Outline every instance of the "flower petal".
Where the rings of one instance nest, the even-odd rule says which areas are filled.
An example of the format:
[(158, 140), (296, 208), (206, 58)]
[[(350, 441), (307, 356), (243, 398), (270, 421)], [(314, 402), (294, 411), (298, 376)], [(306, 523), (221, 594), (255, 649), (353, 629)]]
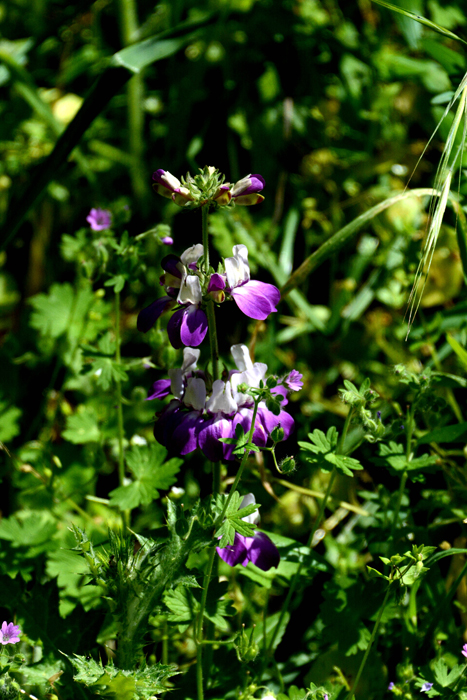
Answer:
[(215, 291), (224, 290), (226, 285), (225, 280), (223, 275), (216, 273), (211, 275), (209, 283), (207, 290), (208, 293)]
[(201, 411), (204, 410), (206, 399), (206, 385), (203, 379), (194, 377), (189, 377), (187, 383), (187, 387), (183, 398), (183, 402), (186, 406), (191, 407), (197, 411)]
[(182, 417), (175, 428), (166, 446), (170, 452), (180, 455), (185, 455), (197, 449), (198, 445), (197, 435), (199, 424), (202, 419), (198, 411), (192, 411), (188, 412), (183, 412)]
[(207, 411), (213, 414), (216, 413), (222, 413), (226, 415), (232, 415), (237, 409), (237, 405), (232, 396), (232, 391), (230, 382), (225, 382), (219, 379), (214, 381), (212, 387), (212, 394), (206, 405)]
[(216, 550), (220, 557), (230, 566), (234, 566), (240, 563), (244, 564), (248, 563), (247, 556), (247, 550), (245, 544), (246, 537), (235, 533), (234, 545), (228, 545), (224, 548), (217, 547)]
[(280, 291), (273, 285), (254, 280), (250, 281), (231, 290), (230, 293), (237, 305), (243, 313), (251, 318), (258, 320), (265, 320), (271, 312), (278, 311), (275, 307), (280, 299)]
[(196, 347), (200, 345), (206, 336), (208, 329), (208, 325), (206, 313), (195, 305), (190, 305), (184, 309), (180, 327), (180, 338), (183, 345)]
[(270, 568), (278, 566), (280, 561), (280, 555), (277, 548), (269, 537), (265, 533), (259, 532), (255, 532), (254, 538), (244, 538), (247, 540), (246, 544), (248, 560), (263, 571), (268, 571)]
[[(167, 330), (170, 342), (175, 349), (179, 349), (183, 347), (183, 343), (180, 337), (180, 331), (185, 312), (185, 307), (177, 310), (172, 316), (167, 325)], [(187, 345), (193, 345), (193, 343), (187, 343)]]
[(258, 414), (259, 421), (267, 434), (270, 435), (273, 429), (278, 426), (282, 427), (284, 431), (284, 440), (288, 438), (294, 429), (294, 420), (290, 414), (282, 410), (278, 416), (274, 415), (263, 403), (258, 409)]
[(162, 379), (157, 381), (153, 384), (152, 391), (148, 396), (146, 400), (161, 399), (168, 395), (170, 393), (171, 379)]
[(170, 297), (166, 296), (158, 299), (140, 312), (137, 319), (137, 327), (139, 331), (145, 333), (149, 331), (161, 315), (175, 305), (175, 301)]
[(203, 421), (198, 427), (198, 444), (203, 453), (209, 460), (214, 462), (231, 458), (232, 446), (219, 441), (220, 438), (229, 438), (233, 437), (232, 421), (219, 415)]

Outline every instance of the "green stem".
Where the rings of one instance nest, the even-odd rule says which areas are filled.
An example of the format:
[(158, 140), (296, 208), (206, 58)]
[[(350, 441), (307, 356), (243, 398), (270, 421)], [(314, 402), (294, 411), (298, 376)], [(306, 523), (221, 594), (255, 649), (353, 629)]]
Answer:
[(391, 588), (391, 584), (389, 584), (381, 607), (376, 621), (366, 650), (351, 689), (344, 700), (352, 700), (354, 692), (362, 673), (373, 644), (376, 638), (380, 622), (387, 603), (388, 601)]
[[(125, 470), (124, 461), (124, 428), (123, 419), (122, 396), (120, 379), (116, 377), (115, 382), (116, 388), (117, 410), (118, 436), (118, 465), (119, 483), (121, 487), (124, 483)], [(115, 337), (116, 343), (115, 360), (117, 364), (121, 365), (121, 360), (120, 345), (121, 341), (120, 334), (120, 292), (115, 292)]]
[[(408, 476), (408, 473), (406, 469), (401, 476), (398, 494), (390, 533), (390, 540), (394, 539), (395, 534), (404, 492)], [(407, 413), (406, 440), (406, 458), (408, 462), (413, 458), (412, 451), (412, 439), (414, 428), (414, 407), (412, 406)]]

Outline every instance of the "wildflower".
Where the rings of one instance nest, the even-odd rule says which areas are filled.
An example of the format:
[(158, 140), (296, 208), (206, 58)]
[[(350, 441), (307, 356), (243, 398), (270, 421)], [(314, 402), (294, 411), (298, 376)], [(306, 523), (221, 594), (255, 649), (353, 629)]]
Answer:
[(432, 688), (433, 684), (434, 683), (425, 682), (422, 686), (420, 690), (422, 691), (420, 692), (427, 692)]
[(395, 686), (394, 682), (390, 682), (388, 686), (388, 690), (393, 690)]
[(111, 212), (107, 210), (98, 208), (92, 208), (89, 213), (86, 219), (90, 226), (92, 230), (97, 231), (104, 230), (110, 228), (112, 219)]
[[(254, 536), (250, 537), (243, 536), (236, 532), (233, 545), (228, 545), (224, 548), (216, 548), (218, 554), (230, 567), (239, 564), (246, 566), (250, 561), (264, 571), (268, 571), (270, 568), (279, 566), (280, 556), (276, 547), (269, 537), (264, 533), (255, 531)], [(255, 526), (260, 522), (259, 514), (257, 511), (241, 519)], [(240, 504), (239, 509), (244, 508), (249, 505), (255, 503), (255, 496), (251, 493), (245, 496)]]
[(203, 341), (208, 329), (206, 312), (201, 308), (202, 300), (202, 291), (199, 277), (195, 274), (198, 270), (197, 262), (204, 252), (203, 245), (198, 244), (190, 247), (179, 257), (170, 254), (162, 260), (162, 266), (166, 273), (160, 277), (161, 284), (166, 288), (167, 296), (160, 298), (141, 311), (138, 317), (137, 324), (138, 330), (146, 332), (152, 327), (162, 313), (172, 309), (179, 303), (179, 307), (175, 312), (169, 322), (168, 329), (169, 339), (174, 348), (185, 346), (198, 346)]
[(462, 650), (461, 652), (464, 657), (467, 657), (467, 644), (464, 644), (462, 648)]
[(250, 279), (250, 269), (248, 261), (248, 248), (244, 245), (235, 245), (233, 249), (233, 257), (225, 258), (226, 291), (234, 300), (242, 312), (251, 318), (258, 320), (265, 320), (271, 312), (277, 312), (276, 306), (280, 300), (280, 292), (274, 285)]
[(20, 627), (12, 623), (8, 623), (4, 621), (0, 629), (0, 643), (4, 645), (9, 644), (14, 644), (20, 641), (20, 637), (19, 636), (21, 633)]
[(248, 206), (260, 203), (264, 200), (264, 196), (258, 194), (264, 189), (265, 181), (261, 175), (255, 174), (250, 174), (237, 182), (233, 187), (231, 191), (231, 197), (237, 205), (241, 205)]
[(303, 387), (302, 374), (298, 372), (298, 371), (294, 369), (285, 377), (283, 381), (285, 386), (292, 391), (299, 391)]
[(224, 182), (224, 176), (220, 174), (214, 166), (206, 166), (198, 175), (192, 176), (188, 173), (181, 181), (169, 172), (160, 168), (152, 174), (153, 186), (154, 191), (164, 197), (172, 199), (178, 206), (191, 208), (202, 206), (208, 203), (222, 206), (229, 205), (232, 200), (239, 205), (248, 206), (263, 202), (264, 196), (259, 193), (263, 190), (265, 183), (264, 178), (258, 174), (251, 174), (243, 178), (233, 185)]
[(174, 242), (172, 237), (168, 236), (167, 236), (159, 238), (164, 245), (173, 245)]
[[(233, 445), (220, 442), (220, 438), (235, 438), (235, 427), (240, 423), (245, 434), (250, 430), (254, 405), (253, 397), (239, 390), (244, 386), (258, 388), (261, 381), (266, 382), (267, 365), (263, 363), (253, 363), (245, 345), (233, 345), (231, 350), (237, 369), (230, 372), (227, 381), (217, 380), (210, 385), (203, 372), (196, 369), (200, 351), (189, 347), (184, 348), (184, 360), (181, 369), (169, 369), (170, 380), (159, 380), (153, 386), (148, 399), (160, 398), (172, 394), (173, 398), (159, 415), (154, 427), (154, 433), (156, 440), (173, 452), (183, 455), (200, 448), (207, 458), (213, 461), (233, 459)], [(252, 441), (260, 447), (266, 446), (269, 437), (274, 429), (279, 426), (283, 429), (282, 439), (287, 439), (295, 425), (292, 417), (282, 409), (287, 403), (287, 387), (279, 383), (271, 392), (283, 396), (280, 413), (276, 416), (262, 400), (259, 404)]]
[[(204, 339), (208, 330), (207, 317), (203, 307), (209, 298), (220, 304), (227, 298), (233, 299), (242, 312), (249, 317), (258, 320), (265, 320), (270, 313), (277, 311), (276, 306), (280, 299), (280, 292), (274, 285), (250, 279), (250, 270), (248, 262), (248, 251), (245, 245), (238, 245), (233, 248), (234, 257), (225, 259), (225, 271), (206, 275), (198, 265), (198, 260), (204, 256), (204, 248), (202, 244), (196, 244), (187, 249), (180, 257), (169, 255), (162, 259), (162, 266), (165, 272), (159, 279), (168, 295), (158, 299), (140, 312), (137, 323), (138, 331), (147, 332), (165, 311), (176, 310), (167, 326), (170, 343), (177, 349), (184, 345), (197, 347)], [(297, 382), (302, 376), (294, 370), (294, 378)], [(207, 292), (203, 296), (203, 288)]]

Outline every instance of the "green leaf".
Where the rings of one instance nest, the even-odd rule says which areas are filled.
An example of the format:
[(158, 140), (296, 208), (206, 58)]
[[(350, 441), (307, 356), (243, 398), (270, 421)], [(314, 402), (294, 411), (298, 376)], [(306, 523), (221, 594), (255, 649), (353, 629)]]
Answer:
[(225, 520), (216, 532), (216, 536), (221, 538), (219, 545), (222, 548), (228, 545), (233, 545), (236, 531), (242, 536), (253, 537), (255, 530), (255, 526), (241, 519), (256, 511), (260, 506), (260, 504), (255, 503), (238, 510), (242, 498), (237, 491), (233, 493), (226, 512), (224, 516)]
[[(354, 470), (359, 470), (363, 469), (359, 461), (353, 458), (343, 455), (339, 455), (335, 453), (338, 441), (338, 434), (335, 427), (333, 426), (328, 429), (326, 436), (322, 431), (316, 429), (308, 435), (311, 443), (301, 442), (298, 443), (302, 450), (313, 453), (311, 455), (305, 454), (305, 459), (318, 467), (323, 471), (328, 472), (334, 467), (343, 474), (348, 476), (352, 476)], [(352, 383), (346, 382), (352, 387)]]
[(427, 454), (411, 460), (407, 459), (404, 446), (391, 441), (388, 445), (381, 443), (379, 447), (380, 453), (380, 457), (373, 458), (374, 463), (381, 466), (388, 466), (397, 471), (414, 471), (425, 468), (432, 467), (437, 464), (439, 457), (436, 455), (429, 455)]
[(433, 664), (432, 668), (435, 679), (438, 684), (443, 687), (450, 687), (457, 681), (462, 674), (466, 666), (456, 665), (450, 670), (443, 659), (439, 657)]
[(68, 283), (61, 284), (57, 283), (52, 285), (48, 294), (39, 294), (33, 297), (30, 302), (34, 309), (30, 321), (31, 326), (39, 331), (42, 335), (57, 338), (66, 332), (69, 326), (71, 318), (74, 298), (74, 292), (72, 286)]
[(49, 543), (51, 539), (57, 532), (57, 524), (53, 516), (47, 511), (35, 511), (23, 510), (8, 518), (2, 519), (0, 523), (0, 539), (8, 540), (12, 542), (13, 547), (30, 547)]
[(461, 42), (467, 44), (463, 39), (454, 33), (420, 15), (411, 12), (401, 7), (399, 7), (383, 0), (373, 0), (375, 3), (393, 11), (401, 14), (406, 17), (418, 22), (443, 35)]
[[(266, 649), (268, 649), (271, 643), (272, 638), (278, 624), (281, 612), (277, 612), (266, 619), (266, 625), (261, 624), (255, 628), (254, 639), (260, 650), (260, 654)], [(277, 634), (275, 638), (272, 650), (275, 650), (281, 641), (287, 627), (290, 617), (290, 613), (287, 611), (283, 618)], [(264, 627), (266, 627), (266, 638), (264, 635)]]
[(467, 352), (460, 344), (452, 335), (448, 334), (447, 336), (447, 340), (450, 345), (454, 351), (460, 361), (465, 368), (467, 368)]
[(125, 276), (120, 274), (113, 277), (107, 280), (104, 284), (104, 286), (114, 286), (114, 292), (117, 293), (121, 292), (123, 290), (126, 280)]
[(62, 437), (66, 440), (74, 444), (84, 444), (92, 442), (98, 442), (101, 436), (96, 414), (92, 408), (80, 405), (76, 413), (67, 417), (66, 429), (62, 432)]
[(419, 438), (417, 444), (425, 444), (433, 442), (438, 443), (449, 442), (465, 442), (465, 437), (467, 433), (467, 422), (463, 422), (456, 424), (437, 428), (431, 431)]
[(6, 443), (16, 437), (20, 432), (20, 427), (18, 423), (23, 411), (15, 406), (9, 405), (7, 401), (0, 400), (0, 442)]
[(110, 492), (110, 505), (118, 507), (122, 510), (130, 510), (141, 505), (147, 505), (159, 497), (159, 490), (168, 490), (176, 481), (176, 476), (184, 460), (173, 458), (164, 462), (167, 455), (167, 450), (157, 443), (149, 445), (141, 446), (133, 446), (126, 454), (127, 465), (135, 479), (131, 484), (119, 487)]

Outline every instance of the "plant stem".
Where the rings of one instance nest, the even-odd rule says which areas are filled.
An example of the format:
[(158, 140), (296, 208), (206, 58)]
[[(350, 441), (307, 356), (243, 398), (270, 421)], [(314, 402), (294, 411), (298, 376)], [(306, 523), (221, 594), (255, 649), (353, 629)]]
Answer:
[[(408, 476), (407, 470), (405, 470), (401, 476), (400, 484), (390, 533), (390, 540), (394, 539), (396, 529), (403, 496)], [(414, 407), (412, 406), (407, 412), (406, 441), (406, 458), (408, 462), (413, 458), (412, 451), (412, 438), (414, 427)]]
[(345, 700), (352, 700), (355, 689), (358, 683), (364, 668), (373, 644), (376, 638), (380, 622), (388, 600), (391, 589), (391, 583), (389, 583), (385, 596), (376, 621), (366, 650), (351, 689), (345, 698)]
[[(121, 383), (119, 378), (115, 378), (116, 389), (117, 411), (118, 433), (118, 465), (119, 483), (121, 487), (124, 482), (125, 469), (124, 464), (124, 432), (123, 415), (122, 402)], [(115, 338), (116, 342), (115, 359), (116, 363), (121, 364), (121, 360), (120, 345), (121, 341), (120, 334), (120, 292), (115, 292)]]

